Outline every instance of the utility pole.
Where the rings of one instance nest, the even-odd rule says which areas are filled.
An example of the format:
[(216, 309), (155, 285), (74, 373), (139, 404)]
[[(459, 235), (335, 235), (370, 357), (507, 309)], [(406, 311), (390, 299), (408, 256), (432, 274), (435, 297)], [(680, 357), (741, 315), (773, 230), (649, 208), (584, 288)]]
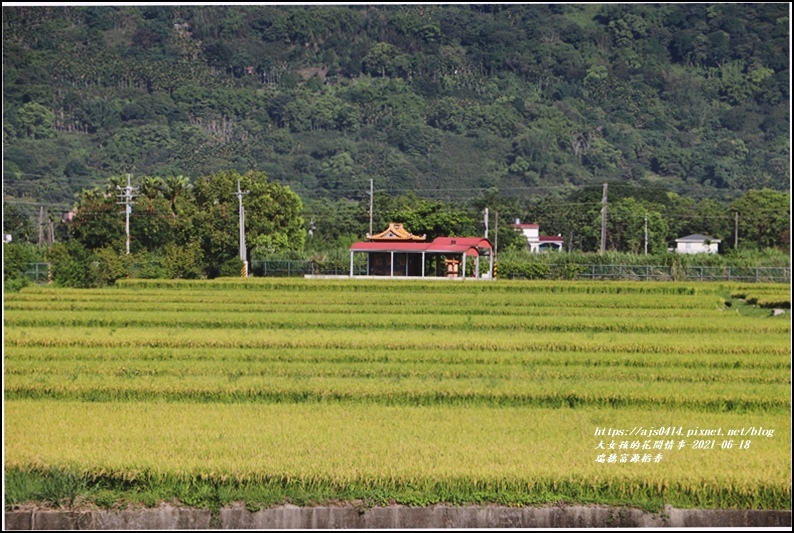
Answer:
[(491, 278), (492, 282), (495, 277), (496, 264), (498, 245), (498, 211), (495, 211), (495, 228), (494, 243), (494, 247), (493, 254), (494, 256), (492, 264)]
[(119, 196), (122, 201), (116, 203), (119, 204), (125, 204), (126, 224), (126, 254), (130, 254), (130, 216), (134, 202), (132, 201), (138, 188), (131, 186), (131, 174), (127, 173), (127, 183), (126, 187), (116, 186), (117, 190), (119, 190)]
[(498, 249), (498, 212), (499, 211), (495, 212), (495, 229), (494, 246), (495, 254)]
[(602, 209), (601, 232), (601, 237), (600, 252), (601, 254), (605, 253), (606, 249), (606, 237), (607, 205), (607, 190), (608, 186), (606, 182), (603, 185), (602, 205)]
[(735, 212), (735, 232), (734, 245), (734, 249), (738, 249), (739, 222), (739, 216), (738, 212)]
[(243, 196), (249, 193), (251, 191), (242, 191), (240, 185), (239, 179), (237, 183), (239, 189), (233, 194), (237, 195), (239, 207), (239, 257), (243, 263), (243, 267), (241, 273), (242, 277), (248, 277), (248, 266), (246, 250), (245, 231), (244, 209), (243, 207), (242, 200)]
[(373, 216), (374, 194), (374, 180), (370, 178), (370, 194), (369, 217), (369, 236), (373, 235)]
[(484, 211), (484, 219), (485, 227), (484, 238), (488, 239), (489, 223), (489, 210), (487, 206)]
[(38, 243), (41, 247), (44, 243), (44, 231), (43, 227), (44, 223), (43, 224), (44, 214), (44, 207), (40, 205), (39, 225), (38, 223), (39, 229), (39, 238)]
[(646, 256), (648, 252), (648, 219), (647, 214), (646, 212), (644, 219), (644, 252)]

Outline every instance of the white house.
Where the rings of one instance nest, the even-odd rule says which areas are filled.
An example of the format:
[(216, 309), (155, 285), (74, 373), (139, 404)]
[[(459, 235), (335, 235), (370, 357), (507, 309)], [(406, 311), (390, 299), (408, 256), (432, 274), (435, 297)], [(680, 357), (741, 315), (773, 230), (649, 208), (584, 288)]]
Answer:
[(523, 233), (528, 242), (530, 252), (537, 252), (550, 250), (561, 251), (563, 247), (563, 240), (560, 235), (554, 236), (539, 235), (539, 224), (532, 224), (522, 223), (517, 218), (513, 227)]
[(721, 241), (705, 235), (697, 234), (693, 234), (682, 238), (676, 239), (676, 253), (694, 254), (697, 253), (718, 253), (718, 246)]

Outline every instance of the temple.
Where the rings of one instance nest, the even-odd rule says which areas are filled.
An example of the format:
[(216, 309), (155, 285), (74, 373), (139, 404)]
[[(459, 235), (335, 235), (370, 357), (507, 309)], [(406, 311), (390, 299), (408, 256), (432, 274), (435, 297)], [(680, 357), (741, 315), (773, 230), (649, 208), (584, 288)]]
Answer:
[[(416, 277), (475, 278), (492, 279), (494, 262), (493, 247), (488, 239), (479, 237), (439, 237), (428, 243), (425, 235), (417, 236), (407, 231), (401, 223), (391, 223), (386, 230), (376, 235), (367, 235), (367, 241), (354, 243), (350, 249), (350, 277), (354, 277), (354, 253), (364, 253), (367, 257), (366, 276), (387, 277)], [(487, 258), (487, 272), (481, 272), (481, 258)]]

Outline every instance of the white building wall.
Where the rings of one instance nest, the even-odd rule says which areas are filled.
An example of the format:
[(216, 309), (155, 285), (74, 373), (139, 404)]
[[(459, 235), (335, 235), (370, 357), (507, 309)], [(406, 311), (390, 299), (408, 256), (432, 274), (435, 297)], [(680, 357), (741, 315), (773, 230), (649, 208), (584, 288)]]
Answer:
[(718, 243), (712, 243), (708, 244), (704, 243), (688, 242), (683, 243), (677, 243), (676, 252), (686, 254), (709, 253), (718, 253)]
[[(538, 225), (532, 225), (532, 227), (520, 227), (522, 233), (527, 239), (529, 250), (531, 252), (538, 252), (543, 251), (540, 246), (543, 245), (544, 249), (553, 248), (560, 250), (562, 249), (562, 244), (555, 242), (541, 242)], [(517, 218), (516, 223), (516, 227), (521, 223)]]

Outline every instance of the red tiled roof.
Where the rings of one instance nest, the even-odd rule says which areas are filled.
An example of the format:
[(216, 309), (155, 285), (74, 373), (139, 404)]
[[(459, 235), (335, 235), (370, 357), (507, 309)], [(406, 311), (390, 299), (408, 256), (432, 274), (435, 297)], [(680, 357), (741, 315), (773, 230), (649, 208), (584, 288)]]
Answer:
[(491, 242), (487, 239), (478, 237), (438, 237), (431, 243), (432, 245), (449, 246), (461, 245), (474, 246), (479, 248), (492, 249)]
[(518, 224), (513, 224), (513, 227), (517, 228), (526, 229), (538, 229), (540, 225), (536, 224), (524, 223), (520, 223)]
[(382, 252), (441, 253), (465, 254), (471, 256), (479, 255), (478, 248), (492, 249), (491, 243), (487, 239), (476, 237), (439, 237), (430, 243), (412, 242), (355, 242), (349, 250), (356, 252)]
[(464, 253), (469, 256), (478, 256), (479, 252), (477, 247), (463, 244), (453, 245), (435, 245), (431, 244), (425, 252), (432, 253)]
[(563, 242), (563, 238), (560, 236), (539, 236), (539, 241), (544, 242)]

